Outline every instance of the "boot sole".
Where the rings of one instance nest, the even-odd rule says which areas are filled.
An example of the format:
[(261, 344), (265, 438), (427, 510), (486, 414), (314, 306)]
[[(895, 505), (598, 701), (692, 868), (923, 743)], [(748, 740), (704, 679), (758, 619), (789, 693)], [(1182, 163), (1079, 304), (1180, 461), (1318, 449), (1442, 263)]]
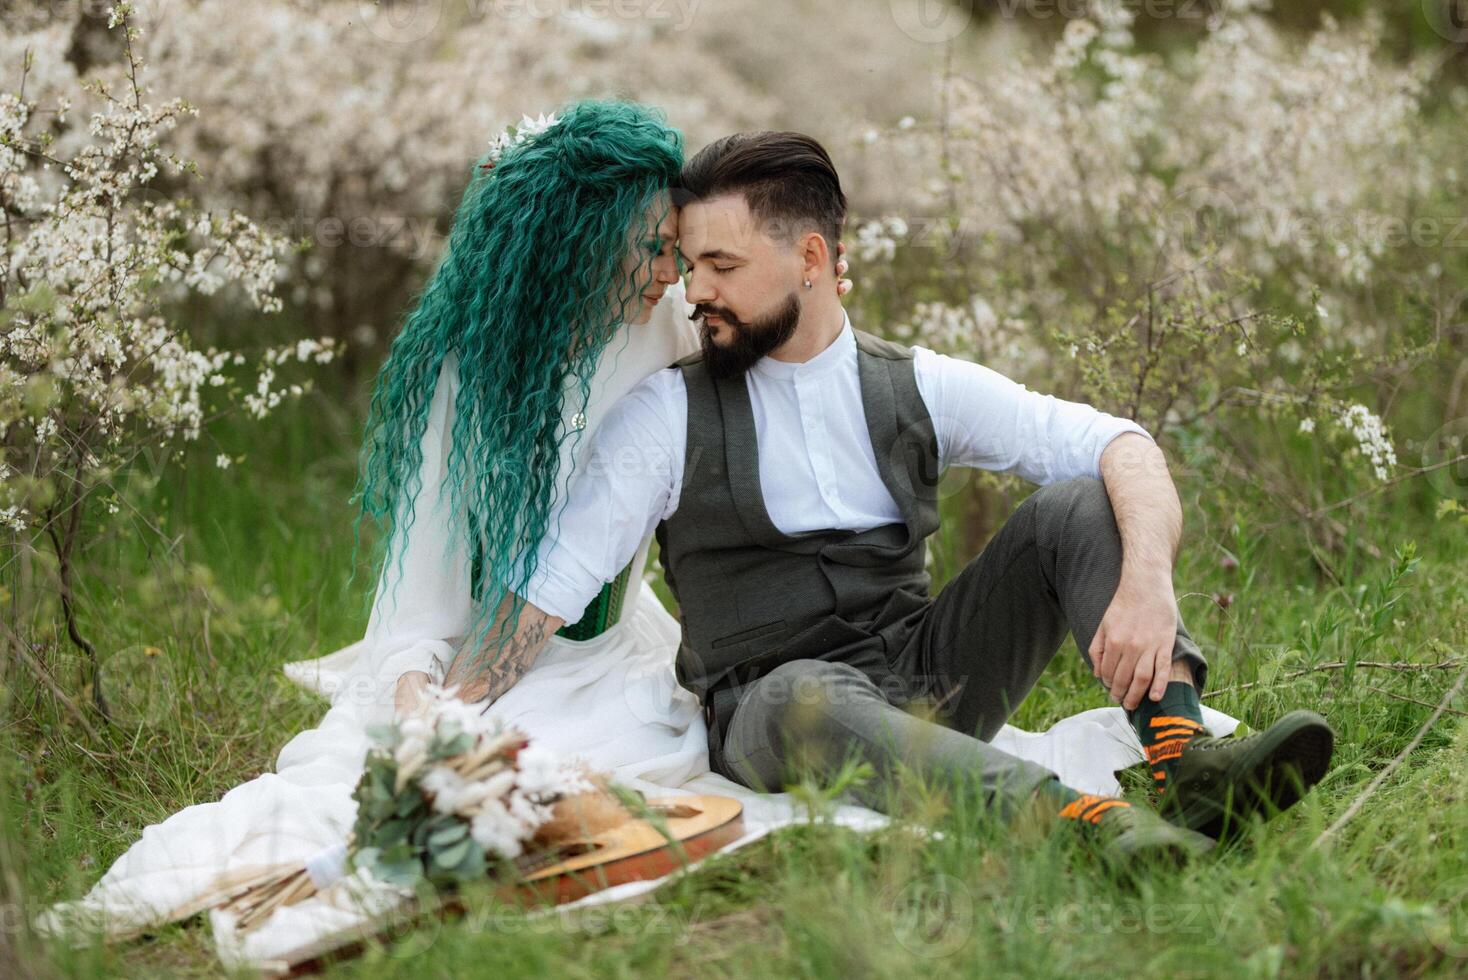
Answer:
[(1266, 820), (1296, 804), (1328, 771), (1333, 751), (1334, 733), (1322, 716), (1310, 710), (1296, 710), (1286, 714), (1264, 732), (1259, 745), (1247, 756), (1237, 761), (1225, 777), (1233, 789), (1232, 798), (1224, 807), (1211, 800), (1201, 800), (1183, 809), (1177, 823), (1221, 841), (1236, 839), (1247, 829), (1250, 815), (1262, 812)]
[[(1215, 840), (1197, 834), (1193, 839), (1172, 835), (1141, 831), (1124, 833), (1108, 840), (1094, 840), (1095, 853), (1106, 866), (1127, 873), (1149, 868), (1180, 868), (1209, 854), (1216, 846)], [(1174, 825), (1174, 829), (1183, 834), (1190, 834), (1185, 829)]]
[(1154, 864), (1172, 867), (1180, 867), (1204, 857), (1215, 848), (1215, 842), (1211, 838), (1205, 842), (1198, 841), (1194, 842), (1181, 840), (1161, 840), (1142, 842), (1132, 842), (1116, 848), (1117, 858), (1132, 866)]

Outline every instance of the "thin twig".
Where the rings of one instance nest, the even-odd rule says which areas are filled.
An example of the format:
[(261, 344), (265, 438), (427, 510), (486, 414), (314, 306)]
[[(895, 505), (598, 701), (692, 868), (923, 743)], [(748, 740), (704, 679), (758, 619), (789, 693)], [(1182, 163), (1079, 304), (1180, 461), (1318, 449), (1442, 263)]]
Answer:
[[(1462, 665), (1462, 660), (1450, 660), (1432, 664), (1405, 662), (1356, 661), (1355, 667), (1405, 671), (1440, 670)], [(1346, 661), (1334, 661), (1315, 665), (1287, 673), (1266, 683), (1272, 684), (1291, 680), (1314, 672), (1345, 669), (1348, 665)], [(1203, 694), (1201, 698), (1205, 699), (1223, 694), (1246, 690), (1267, 682), (1254, 681), (1240, 685), (1217, 689)]]
[(1314, 849), (1336, 833), (1353, 817), (1357, 814), (1371, 796), (1420, 744), (1427, 732), (1437, 721), (1460, 692), (1468, 678), (1468, 667), (1464, 667), (1449, 690), (1406, 747), (1381, 771), (1352, 803), (1345, 812), (1312, 842), (1309, 849)]
[(16, 651), (32, 672), (51, 692), (56, 699), (76, 718), (92, 739), (100, 741), (100, 736), (77, 703), (68, 696), (55, 682), (42, 664), (35, 659), (25, 647), (24, 643), (17, 638)]
[[(1435, 706), (1431, 703), (1382, 688), (1371, 685), (1363, 685), (1367, 689), (1391, 698), (1431, 708)], [(1468, 711), (1448, 707), (1445, 712), (1461, 716), (1468, 717)]]
[[(1222, 437), (1248, 465), (1242, 469), (1225, 458), (1224, 465), (1248, 483), (1256, 483), (1283, 507), (1295, 512), (1294, 518), (1275, 522), (1265, 526), (1266, 530), (1299, 520), (1323, 520), (1330, 532), (1340, 537), (1346, 537), (1346, 526), (1324, 512), (1331, 507), (1325, 507), (1315, 513), (1288, 489), (1279, 484), (1288, 484), (1288, 477), (1273, 471), (1264, 461), (1250, 456), (1243, 445), (1229, 436), (1226, 430), (1221, 430)], [(1312, 556), (1325, 572), (1339, 584), (1339, 575), (1325, 561), (1313, 541), (1307, 538)], [(1381, 559), (1381, 551), (1370, 540), (1361, 539), (1357, 544), (1374, 558)], [(1278, 481), (1271, 479), (1271, 475), (1281, 477)], [(1325, 547), (1334, 548), (1328, 540)]]
[(57, 558), (58, 592), (62, 607), (63, 617), (70, 640), (85, 656), (91, 688), (92, 702), (106, 721), (111, 722), (112, 718), (103, 690), (99, 657), (93, 644), (81, 634), (72, 581), (72, 551), (76, 543), (82, 514), (81, 496), (69, 503), (70, 518), (63, 539), (53, 527), (48, 530)]
[(1262, 533), (1295, 521), (1314, 518), (1348, 505), (1366, 497), (1382, 492), (1406, 481), (1468, 460), (1468, 453), (1462, 453), (1452, 458), (1410, 470), (1390, 479), (1381, 482), (1350, 496), (1308, 511), (1304, 511), (1291, 518), (1286, 518), (1264, 525), (1260, 529)]

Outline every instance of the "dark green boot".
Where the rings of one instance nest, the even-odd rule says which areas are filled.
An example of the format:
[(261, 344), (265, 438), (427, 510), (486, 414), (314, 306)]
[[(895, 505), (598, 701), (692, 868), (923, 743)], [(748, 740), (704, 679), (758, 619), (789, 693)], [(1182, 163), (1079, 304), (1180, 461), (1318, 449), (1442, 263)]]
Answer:
[(1250, 815), (1259, 812), (1265, 820), (1293, 805), (1328, 772), (1333, 749), (1333, 731), (1320, 714), (1304, 709), (1289, 712), (1267, 729), (1243, 738), (1220, 738), (1202, 735), (1190, 739), (1177, 761), (1176, 776), (1164, 794), (1159, 811), (1170, 822), (1219, 840), (1234, 839), (1247, 828)]
[(1208, 852), (1217, 845), (1214, 839), (1165, 821), (1149, 808), (1134, 806), (1129, 802), (1112, 797), (1086, 794), (1079, 797), (1060, 811), (1059, 816), (1080, 827), (1105, 860), (1126, 865), (1153, 862), (1169, 864), (1179, 864)]

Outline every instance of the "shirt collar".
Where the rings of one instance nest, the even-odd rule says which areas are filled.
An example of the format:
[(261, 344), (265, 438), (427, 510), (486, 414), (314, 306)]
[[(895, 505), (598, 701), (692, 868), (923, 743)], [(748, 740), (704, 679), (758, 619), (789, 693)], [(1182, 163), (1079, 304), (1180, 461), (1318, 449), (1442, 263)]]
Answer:
[(775, 359), (767, 355), (755, 363), (752, 369), (767, 377), (784, 380), (806, 379), (821, 376), (839, 368), (855, 355), (856, 347), (853, 329), (848, 316), (843, 309), (843, 326), (839, 334), (829, 346), (805, 362), (791, 362)]

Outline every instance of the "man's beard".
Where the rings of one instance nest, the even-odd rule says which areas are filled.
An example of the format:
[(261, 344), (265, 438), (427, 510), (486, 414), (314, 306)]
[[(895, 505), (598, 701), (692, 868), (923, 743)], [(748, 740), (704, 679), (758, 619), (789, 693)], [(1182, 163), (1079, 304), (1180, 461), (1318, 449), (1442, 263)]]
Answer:
[[(700, 322), (700, 336), (704, 362), (711, 377), (719, 379), (741, 376), (759, 360), (788, 341), (794, 334), (798, 325), (801, 309), (797, 293), (792, 290), (786, 303), (773, 314), (749, 323), (740, 320), (725, 308), (702, 304), (696, 304), (692, 318)], [(730, 328), (734, 338), (726, 347), (713, 342), (710, 328), (705, 317), (711, 314), (717, 316)]]

